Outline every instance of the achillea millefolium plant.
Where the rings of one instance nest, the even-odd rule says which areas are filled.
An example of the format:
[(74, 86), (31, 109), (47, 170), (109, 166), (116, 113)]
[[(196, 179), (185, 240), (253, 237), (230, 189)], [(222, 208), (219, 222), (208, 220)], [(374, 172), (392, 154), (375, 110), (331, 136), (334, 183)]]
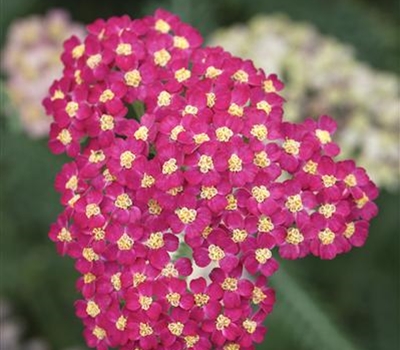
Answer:
[(295, 124), (283, 120), (283, 99), (278, 93), (284, 86), (277, 76), (255, 68), (252, 62), (235, 57), (220, 48), (201, 47), (202, 39), (198, 32), (174, 15), (158, 9), (153, 16), (132, 20), (127, 16), (96, 21), (87, 27), (89, 33), (83, 42), (74, 36), (65, 42), (63, 57), (64, 75), (51, 86), (49, 96), (44, 102), (47, 113), (53, 116), (49, 145), (54, 154), (65, 152), (72, 158), (57, 176), (55, 185), (65, 209), (51, 227), (50, 235), (60, 254), (72, 257), (81, 276), (76, 284), (83, 298), (76, 302), (76, 313), (82, 320), (87, 344), (98, 349), (221, 349), (225, 350), (254, 349), (254, 343), (262, 343), (266, 330), (262, 323), (272, 310), (275, 300), (273, 290), (267, 286), (267, 279), (279, 269), (273, 254), (289, 259), (302, 258), (309, 254), (329, 259), (363, 245), (367, 237), (370, 219), (378, 213), (373, 201), (379, 193), (363, 169), (356, 166), (352, 160), (335, 161), (340, 149), (332, 139), (337, 124), (328, 116)]

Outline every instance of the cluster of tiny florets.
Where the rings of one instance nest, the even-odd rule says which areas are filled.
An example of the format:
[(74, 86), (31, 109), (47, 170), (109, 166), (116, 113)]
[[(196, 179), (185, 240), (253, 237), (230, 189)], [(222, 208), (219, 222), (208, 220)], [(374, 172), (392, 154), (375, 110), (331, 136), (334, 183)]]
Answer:
[[(63, 167), (55, 182), (65, 209), (51, 229), (50, 236), (56, 243), (59, 253), (74, 257), (80, 276), (77, 285), (84, 298), (76, 303), (77, 315), (83, 320), (87, 345), (101, 349), (219, 349), (228, 350), (251, 349), (264, 338), (265, 329), (262, 324), (274, 305), (274, 293), (265, 283), (278, 268), (273, 249), (283, 258), (294, 259), (313, 254), (327, 260), (363, 244), (367, 236), (369, 221), (378, 211), (373, 201), (378, 191), (363, 169), (356, 167), (353, 161), (334, 161), (340, 149), (331, 139), (336, 127), (334, 121), (327, 116), (297, 124), (282, 121), (284, 100), (278, 94), (284, 84), (274, 75), (267, 75), (248, 61), (234, 57), (220, 48), (201, 48), (202, 39), (198, 32), (171, 14), (159, 9), (154, 16), (132, 21), (128, 16), (97, 21), (87, 27), (89, 34), (83, 42), (74, 37), (66, 41), (63, 56), (64, 76), (52, 85), (49, 96), (44, 103), (48, 113), (54, 117), (49, 144), (54, 153), (66, 152), (74, 160)], [(194, 268), (210, 272), (201, 276), (190, 276)]]

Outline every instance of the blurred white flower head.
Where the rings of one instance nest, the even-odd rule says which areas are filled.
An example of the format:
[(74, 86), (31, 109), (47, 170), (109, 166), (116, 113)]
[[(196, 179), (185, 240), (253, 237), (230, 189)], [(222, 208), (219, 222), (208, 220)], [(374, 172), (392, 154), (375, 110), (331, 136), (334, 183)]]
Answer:
[(335, 138), (342, 147), (343, 157), (354, 157), (358, 164), (366, 168), (375, 182), (388, 188), (398, 188), (400, 171), (399, 164), (399, 132), (400, 110), (399, 82), (395, 74), (380, 72), (357, 60), (353, 48), (334, 39), (320, 34), (312, 25), (293, 22), (284, 15), (258, 16), (245, 25), (238, 25), (218, 31), (211, 36), (210, 44), (222, 46), (233, 54), (252, 59), (256, 65), (263, 68), (267, 74), (276, 72), (286, 85), (282, 93), (287, 100), (285, 107), (286, 118), (293, 121), (311, 117), (317, 117), (320, 113), (330, 115), (337, 120), (339, 128)]
[(62, 72), (62, 65), (60, 57), (64, 40), (73, 35), (84, 38), (84, 25), (71, 22), (67, 11), (56, 9), (50, 11), (44, 16), (35, 15), (14, 21), (10, 26), (7, 35), (6, 43), (2, 53), (2, 69), (6, 76), (5, 89), (9, 102), (4, 112), (14, 118), (16, 114), (20, 119), (19, 124), (30, 137), (35, 138), (47, 136), (51, 119), (45, 115), (41, 102), (46, 95), (50, 85)]

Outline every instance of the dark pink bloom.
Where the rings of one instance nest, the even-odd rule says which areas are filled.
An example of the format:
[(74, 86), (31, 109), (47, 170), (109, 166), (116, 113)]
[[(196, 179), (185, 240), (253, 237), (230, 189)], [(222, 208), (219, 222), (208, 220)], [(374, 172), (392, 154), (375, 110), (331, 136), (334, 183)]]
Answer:
[(84, 298), (76, 303), (77, 315), (82, 319), (87, 345), (99, 349), (185, 350), (238, 349), (249, 350), (262, 341), (266, 331), (262, 324), (272, 310), (275, 300), (274, 291), (267, 286), (267, 278), (277, 271), (279, 265), (273, 256), (274, 249), (285, 259), (303, 258), (309, 253), (327, 260), (365, 243), (370, 219), (378, 213), (375, 201), (378, 191), (365, 172), (351, 161), (335, 161), (339, 148), (331, 139), (337, 125), (327, 116), (297, 124), (283, 121), (283, 99), (278, 93), (284, 86), (275, 74), (267, 75), (250, 61), (237, 58), (220, 48), (200, 48), (202, 39), (197, 31), (172, 14), (160, 9), (153, 16), (132, 20), (127, 16), (98, 20), (87, 27), (89, 34), (83, 42), (74, 37), (65, 42), (62, 58), (64, 65), (63, 77), (54, 82), (43, 105), (54, 121), (50, 131), (49, 146), (54, 153), (66, 152), (73, 160), (62, 168), (54, 183), (65, 210), (50, 228), (49, 237), (55, 243), (59, 253), (71, 256), (80, 275), (76, 286)]

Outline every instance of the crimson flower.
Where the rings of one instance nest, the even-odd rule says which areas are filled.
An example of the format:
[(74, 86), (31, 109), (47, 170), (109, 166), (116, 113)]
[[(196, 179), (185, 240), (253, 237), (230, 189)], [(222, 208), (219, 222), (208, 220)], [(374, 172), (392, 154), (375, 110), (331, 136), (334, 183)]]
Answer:
[(340, 148), (331, 140), (337, 124), (328, 116), (295, 124), (283, 120), (283, 99), (278, 93), (284, 86), (275, 74), (267, 74), (248, 61), (233, 56), (220, 48), (201, 48), (201, 34), (172, 14), (160, 9), (153, 16), (132, 20), (127, 16), (98, 20), (87, 27), (88, 35), (82, 42), (76, 36), (66, 41), (62, 58), (64, 66), (63, 76), (52, 85), (44, 102), (47, 113), (53, 116), (49, 146), (55, 154), (66, 152), (73, 160), (62, 168), (56, 179), (56, 190), (61, 193), (61, 203), (65, 208), (51, 228), (49, 235), (60, 254), (71, 256), (80, 275), (76, 285), (83, 298), (76, 302), (76, 315), (82, 319), (87, 345), (101, 350), (111, 348), (127, 349), (222, 350), (252, 349), (263, 340), (266, 330), (262, 323), (272, 310), (275, 300), (274, 291), (267, 286), (267, 278), (278, 270), (277, 256), (288, 259), (297, 259), (312, 254), (327, 260), (363, 245), (368, 235), (369, 222), (377, 213), (375, 200), (379, 192), (365, 172), (350, 160), (338, 161), (334, 159)]

